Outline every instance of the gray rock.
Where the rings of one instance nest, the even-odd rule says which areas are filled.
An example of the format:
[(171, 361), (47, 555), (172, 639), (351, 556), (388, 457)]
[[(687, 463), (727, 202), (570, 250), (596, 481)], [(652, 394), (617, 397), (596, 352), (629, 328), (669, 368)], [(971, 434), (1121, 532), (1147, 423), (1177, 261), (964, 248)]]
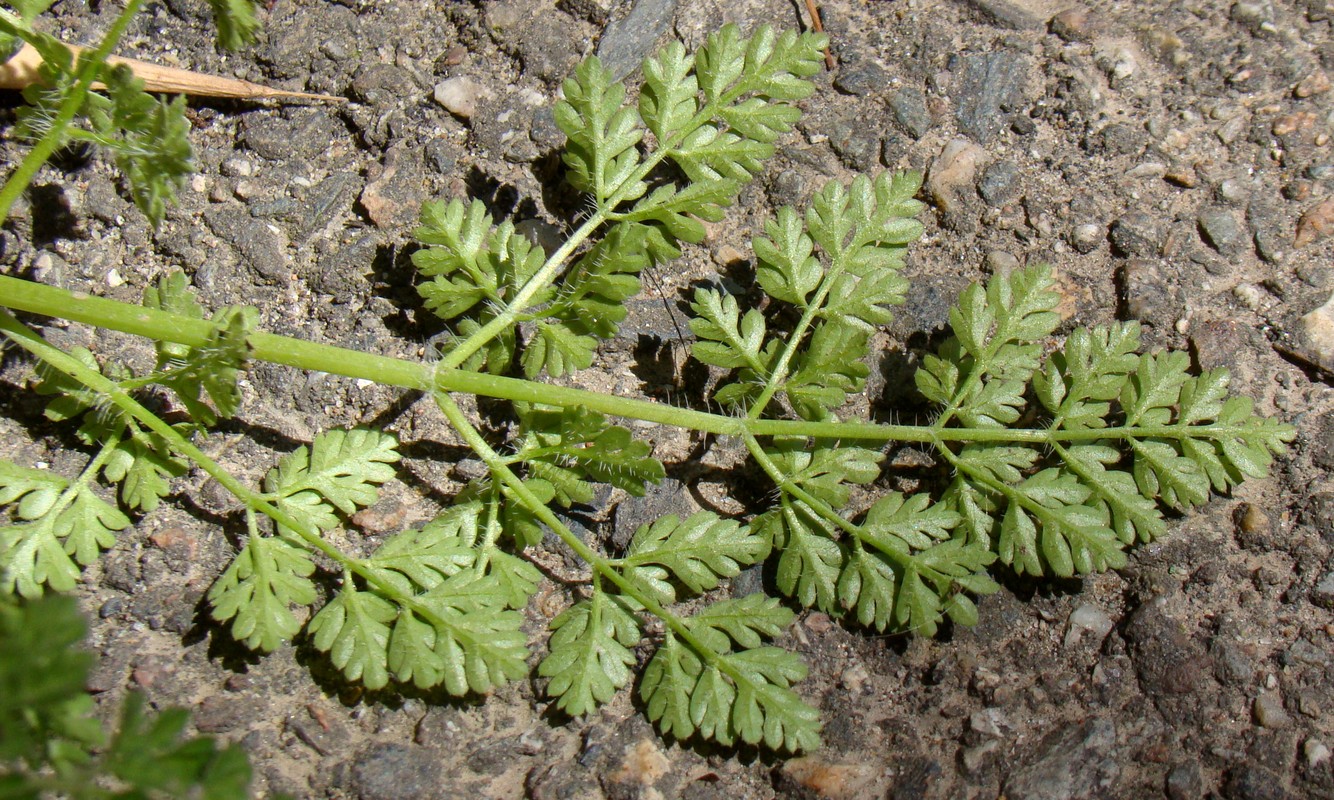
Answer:
[(582, 44), (586, 39), (582, 24), (565, 14), (555, 13), (546, 13), (523, 30), (518, 39), (518, 53), (526, 73), (547, 81), (559, 81), (571, 74), (582, 54)]
[(1096, 718), (1082, 723), (1066, 726), (1046, 736), (1009, 776), (1004, 785), (1005, 795), (1012, 800), (1073, 800), (1109, 796), (1110, 789), (1120, 774), (1119, 760), (1113, 754), (1116, 743), (1116, 727), (1110, 719)]
[(833, 81), (835, 86), (842, 91), (852, 95), (861, 96), (869, 95), (882, 89), (886, 85), (887, 77), (884, 69), (874, 62), (867, 59), (850, 64), (845, 64)]
[(1044, 19), (1023, 6), (1010, 0), (965, 0), (965, 5), (971, 8), (985, 21), (996, 26), (1021, 31), (1043, 31), (1046, 27)]
[(1334, 610), (1334, 570), (1323, 575), (1313, 588), (1309, 596), (1313, 603), (1324, 608)]
[(289, 161), (293, 159), (310, 159), (321, 153), (329, 142), (337, 139), (335, 122), (326, 109), (316, 108), (292, 107), (284, 111), (283, 116), (276, 116), (269, 113), (256, 112), (242, 116), (242, 140), (249, 149), (264, 158), (276, 161)]
[(232, 245), (251, 269), (264, 278), (275, 283), (286, 283), (290, 272), (287, 256), (288, 243), (285, 236), (268, 225), (257, 224), (245, 208), (231, 205), (208, 208), (204, 213), (204, 220), (215, 235)]
[(399, 106), (417, 96), (420, 90), (409, 73), (396, 65), (385, 63), (375, 63), (359, 69), (352, 82), (351, 88), (354, 97), (364, 104), (379, 108)]
[(679, 0), (634, 0), (633, 6), (626, 16), (606, 27), (599, 42), (597, 53), (603, 64), (619, 80), (638, 68), (644, 58), (653, 52), (659, 40), (669, 32)]
[(986, 202), (993, 206), (1000, 206), (1015, 195), (1015, 184), (1020, 172), (1018, 168), (1012, 161), (999, 161), (987, 166), (978, 182), (978, 191)]
[(905, 131), (916, 139), (922, 138), (931, 128), (933, 121), (928, 111), (924, 93), (919, 89), (908, 87), (899, 90), (890, 97), (889, 104), (895, 120)]
[(878, 167), (881, 148), (881, 141), (875, 132), (882, 127), (875, 124), (868, 124), (868, 120), (862, 116), (838, 121), (828, 127), (829, 142), (834, 151), (849, 168), (862, 172), (869, 172)]
[(1256, 698), (1253, 704), (1253, 715), (1257, 724), (1264, 728), (1271, 729), (1279, 729), (1284, 728), (1291, 724), (1291, 718), (1284, 708), (1281, 697), (1271, 692), (1262, 692)]
[(960, 130), (982, 145), (989, 143), (1006, 124), (1010, 113), (1024, 106), (1029, 76), (1035, 73), (1035, 65), (1030, 57), (1007, 50), (998, 50), (990, 53), (968, 55), (961, 58), (961, 75), (954, 95), (956, 120)]
[(1121, 217), (1113, 222), (1109, 232), (1110, 241), (1117, 254), (1128, 256), (1139, 256), (1144, 257), (1157, 255), (1162, 245), (1165, 234), (1159, 217), (1139, 212), (1132, 212)]
[(1283, 787), (1280, 778), (1268, 769), (1253, 764), (1243, 764), (1229, 771), (1221, 794), (1228, 800), (1287, 800), (1292, 797)]
[(1223, 208), (1213, 207), (1202, 210), (1197, 217), (1198, 226), (1204, 241), (1222, 254), (1237, 254), (1246, 243), (1245, 233), (1234, 212)]
[(389, 744), (376, 744), (357, 756), (352, 765), (352, 784), (361, 800), (431, 800), (438, 797), (445, 779), (440, 755), (424, 747)]
[(798, 206), (805, 201), (808, 181), (800, 172), (793, 170), (784, 170), (774, 177), (768, 188), (768, 193), (771, 200), (775, 205), (783, 205)]
[(618, 0), (559, 0), (558, 6), (569, 13), (587, 20), (598, 26), (605, 24), (612, 11), (618, 3)]
[(1171, 800), (1195, 800), (1203, 796), (1204, 791), (1202, 770), (1199, 763), (1194, 761), (1179, 763), (1171, 769), (1168, 774), (1165, 787), (1167, 795)]
[(1100, 225), (1092, 223), (1082, 223), (1075, 226), (1070, 235), (1070, 242), (1080, 254), (1086, 254), (1096, 249), (1107, 237), (1106, 229)]
[(628, 547), (631, 538), (641, 526), (649, 525), (670, 514), (674, 514), (682, 520), (698, 510), (691, 501), (689, 492), (681, 482), (668, 478), (651, 487), (644, 497), (628, 497), (617, 505), (614, 514), (614, 531), (612, 535), (612, 544), (618, 551)]

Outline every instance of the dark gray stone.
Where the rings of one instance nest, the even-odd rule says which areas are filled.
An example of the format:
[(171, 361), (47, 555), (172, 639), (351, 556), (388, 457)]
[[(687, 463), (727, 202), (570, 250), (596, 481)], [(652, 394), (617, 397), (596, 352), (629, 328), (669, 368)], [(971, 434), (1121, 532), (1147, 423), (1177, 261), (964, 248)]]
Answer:
[(1110, 241), (1117, 254), (1127, 256), (1154, 256), (1158, 254), (1164, 240), (1165, 232), (1159, 218), (1145, 213), (1133, 212), (1121, 217), (1113, 222), (1109, 232)]
[(680, 481), (668, 478), (651, 487), (645, 497), (629, 497), (618, 504), (614, 513), (614, 531), (612, 535), (612, 544), (619, 551), (624, 550), (637, 530), (642, 526), (649, 525), (670, 514), (674, 514), (680, 519), (685, 519), (698, 510), (690, 498), (689, 490)]
[(598, 45), (597, 54), (605, 67), (611, 71), (615, 79), (619, 80), (638, 68), (645, 57), (651, 55), (660, 39), (669, 32), (679, 0), (635, 0), (630, 12), (623, 18), (608, 25), (604, 31)]
[(1228, 800), (1287, 800), (1292, 797), (1283, 787), (1277, 775), (1265, 768), (1254, 765), (1246, 764), (1233, 768), (1227, 775), (1222, 794)]
[(1203, 796), (1203, 778), (1201, 768), (1198, 762), (1191, 761), (1181, 763), (1172, 768), (1168, 774), (1165, 787), (1167, 795), (1171, 800), (1195, 800)]
[(377, 63), (360, 68), (353, 80), (351, 87), (354, 98), (367, 105), (379, 108), (401, 105), (422, 92), (409, 73), (393, 64)]
[(925, 94), (919, 89), (909, 87), (898, 90), (890, 97), (889, 104), (895, 120), (905, 131), (916, 139), (921, 138), (932, 128), (933, 122), (926, 105)]
[(525, 72), (546, 81), (559, 81), (570, 75), (580, 58), (584, 34), (579, 23), (565, 14), (548, 14), (535, 23), (527, 27), (519, 37), (518, 50)]
[(968, 55), (961, 58), (961, 74), (954, 97), (956, 119), (960, 130), (980, 144), (988, 144), (1006, 125), (1010, 114), (1024, 105), (1029, 76), (1036, 72), (1032, 58), (1006, 50), (999, 50), (989, 53)]
[(1224, 208), (1212, 207), (1201, 210), (1197, 217), (1197, 223), (1201, 234), (1205, 242), (1221, 253), (1226, 254), (1234, 254), (1240, 251), (1246, 243), (1245, 234), (1234, 212)]
[(1148, 136), (1142, 125), (1127, 123), (1112, 123), (1088, 137), (1084, 143), (1084, 148), (1091, 152), (1097, 152), (1112, 156), (1134, 155), (1140, 153), (1146, 145)]
[(1015, 184), (1019, 174), (1018, 167), (1011, 161), (998, 161), (986, 167), (978, 183), (978, 190), (984, 200), (992, 206), (1000, 206), (1013, 197), (1015, 193)]
[(1324, 608), (1334, 610), (1334, 571), (1324, 574), (1312, 589), (1309, 596), (1313, 603)]
[(877, 92), (885, 86), (887, 79), (885, 71), (875, 62), (864, 60), (849, 64), (845, 64), (834, 80), (834, 85), (840, 90), (852, 95), (863, 96)]
[(1116, 727), (1110, 719), (1098, 718), (1059, 729), (1045, 737), (1010, 775), (1004, 785), (1005, 795), (1012, 800), (1076, 800), (1109, 796), (1109, 791), (1120, 774), (1119, 760), (1113, 754), (1116, 743)]
[(287, 241), (267, 225), (256, 224), (244, 207), (226, 205), (207, 209), (204, 214), (205, 221), (214, 234), (234, 247), (248, 266), (261, 276), (273, 282), (285, 283), (289, 274), (289, 267), (286, 256)]
[(964, 4), (974, 10), (983, 21), (1004, 28), (1021, 31), (1041, 31), (1046, 29), (1046, 22), (1042, 17), (1009, 0), (965, 0)]
[(256, 112), (242, 116), (242, 140), (249, 149), (266, 159), (277, 161), (288, 161), (294, 159), (310, 159), (321, 153), (329, 142), (339, 138), (336, 132), (336, 123), (325, 108), (291, 108), (282, 116), (276, 116), (268, 113)]
[(407, 746), (392, 744), (376, 744), (357, 756), (352, 765), (352, 784), (361, 800), (432, 800), (439, 797), (445, 777), (442, 770), (442, 760), (439, 754), (420, 746)]
[(828, 127), (829, 142), (834, 151), (849, 168), (862, 172), (869, 172), (878, 167), (881, 148), (881, 141), (875, 132), (883, 127), (875, 124), (863, 117), (838, 120)]

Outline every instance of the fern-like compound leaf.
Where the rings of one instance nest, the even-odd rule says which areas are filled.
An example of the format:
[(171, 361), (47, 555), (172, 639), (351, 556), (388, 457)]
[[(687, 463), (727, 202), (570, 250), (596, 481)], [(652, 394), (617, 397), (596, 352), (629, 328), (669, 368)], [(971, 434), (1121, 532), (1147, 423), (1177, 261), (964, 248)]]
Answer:
[(399, 460), (394, 436), (384, 432), (356, 428), (348, 430), (336, 429), (324, 432), (315, 438), (309, 448), (301, 447), (281, 460), (265, 479), (265, 490), (277, 499), (278, 505), (325, 531), (339, 525), (338, 511), (347, 516), (375, 502), (378, 496), (378, 485), (394, 476), (393, 464)]
[(364, 563), (380, 577), (408, 595), (432, 589), (450, 577), (475, 564), (478, 554), (476, 548), (478, 518), (481, 512), (480, 502), (457, 504), (419, 529), (409, 529), (396, 534), (379, 547)]
[(674, 578), (695, 595), (717, 587), (721, 579), (737, 575), (743, 567), (756, 563), (768, 555), (770, 547), (769, 539), (748, 526), (720, 518), (711, 512), (701, 510), (683, 521), (675, 515), (668, 515), (649, 525), (641, 526), (631, 541), (627, 555), (622, 561), (630, 569), (629, 576), (636, 577), (639, 569), (647, 565), (656, 565), (666, 568)]
[(477, 578), (471, 571), (453, 576), (430, 591), (415, 598), (414, 602), (429, 613), (429, 624), (405, 628), (404, 635), (417, 641), (400, 641), (397, 658), (393, 641), (400, 636), (398, 626), (406, 620), (416, 620), (417, 612), (412, 609), (403, 609), (391, 637), (390, 667), (402, 682), (410, 679), (420, 687), (442, 685), (451, 695), (460, 696), (470, 692), (485, 693), (527, 673), (526, 637), (520, 629), (524, 618), (518, 612), (508, 609), (506, 592), (493, 578)]
[(606, 207), (611, 194), (620, 191), (619, 201), (631, 201), (643, 194), (647, 186), (641, 182), (632, 186), (622, 186), (640, 161), (636, 146), (644, 136), (638, 113), (634, 108), (622, 105), (626, 91), (596, 57), (589, 57), (577, 67), (574, 75), (563, 83), (563, 98), (554, 108), (555, 121), (568, 138), (563, 160), (569, 169), (570, 182), (578, 189), (593, 195), (600, 207)]
[[(171, 480), (185, 473), (188, 464), (182, 459), (170, 454), (170, 449), (153, 434), (120, 441), (104, 463), (103, 474), (108, 481), (119, 484), (121, 500), (130, 508), (148, 512), (156, 508), (160, 500), (169, 493)], [(145, 444), (146, 439), (152, 446)]]
[[(762, 744), (774, 750), (807, 750), (819, 747), (819, 713), (803, 702), (788, 686), (806, 677), (806, 666), (797, 655), (777, 647), (764, 647), (728, 654), (722, 657), (723, 663), (742, 674), (735, 684), (729, 723), (735, 737), (749, 744)], [(710, 710), (716, 715), (725, 695), (715, 693), (716, 702)]]
[(593, 496), (592, 482), (606, 483), (641, 497), (648, 485), (661, 480), (665, 473), (662, 463), (652, 457), (652, 446), (635, 439), (627, 428), (610, 424), (603, 415), (581, 407), (552, 410), (524, 406), (518, 410), (528, 443), (518, 456), (529, 466), (531, 476), (547, 481), (554, 488), (556, 501), (566, 506), (576, 502), (590, 502)]
[(813, 607), (829, 612), (837, 609), (837, 583), (846, 555), (823, 523), (809, 507), (784, 495), (778, 507), (755, 519), (752, 523), (763, 535), (770, 536), (779, 555), (775, 582), (780, 591), (794, 598), (804, 606)]
[(696, 732), (697, 724), (693, 716), (691, 699), (703, 668), (702, 662), (689, 648), (679, 643), (675, 635), (669, 632), (643, 670), (639, 693), (649, 720), (656, 723), (663, 733), (681, 739), (687, 739)]
[(794, 613), (775, 599), (758, 592), (746, 596), (715, 602), (690, 617), (688, 623), (691, 630), (716, 652), (729, 652), (735, 649), (747, 650), (760, 647), (765, 640), (778, 636), (794, 620)]
[(314, 572), (315, 566), (305, 551), (282, 539), (252, 535), (245, 546), (211, 588), (208, 594), (213, 618), (220, 622), (231, 622), (232, 635), (252, 649), (268, 652), (276, 649), (300, 630), (300, 625), (291, 609), (292, 605), (307, 606), (316, 600), (315, 587), (309, 576)]
[(381, 689), (389, 683), (388, 646), (391, 631), (390, 624), (395, 620), (396, 610), (393, 604), (373, 592), (359, 591), (349, 581), (311, 620), (307, 627), (316, 648), (328, 653), (333, 664), (351, 681), (359, 681), (368, 689)]
[(553, 620), (548, 655), (537, 668), (540, 676), (551, 678), (546, 692), (557, 700), (556, 706), (572, 716), (583, 716), (608, 700), (631, 679), (635, 656), (631, 649), (641, 638), (639, 621), (617, 596), (596, 590), (590, 599), (579, 602)]

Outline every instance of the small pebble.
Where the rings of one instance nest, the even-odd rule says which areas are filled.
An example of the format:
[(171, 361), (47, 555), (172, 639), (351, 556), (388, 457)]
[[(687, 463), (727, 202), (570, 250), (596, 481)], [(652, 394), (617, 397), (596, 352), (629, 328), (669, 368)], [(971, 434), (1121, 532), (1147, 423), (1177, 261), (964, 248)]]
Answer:
[(1067, 630), (1064, 641), (1065, 647), (1071, 647), (1079, 643), (1085, 633), (1091, 634), (1098, 643), (1109, 634), (1115, 625), (1111, 617), (1102, 609), (1090, 603), (1082, 603), (1072, 611), (1067, 621)]
[(1331, 752), (1330, 748), (1318, 739), (1311, 737), (1306, 740), (1303, 745), (1303, 753), (1307, 763), (1308, 768), (1314, 769), (1329, 761), (1331, 756)]
[(1105, 227), (1091, 223), (1083, 223), (1075, 227), (1072, 234), (1072, 245), (1082, 254), (1086, 254), (1097, 248), (1106, 237)]
[(1277, 729), (1285, 727), (1291, 722), (1291, 718), (1284, 709), (1281, 698), (1276, 693), (1262, 692), (1255, 700), (1253, 710), (1255, 720), (1261, 727), (1269, 729)]
[(445, 79), (435, 86), (433, 92), (433, 99), (452, 114), (464, 120), (471, 119), (476, 113), (480, 100), (490, 94), (485, 87), (471, 78), (462, 76)]
[(1298, 221), (1293, 247), (1299, 248), (1325, 237), (1334, 229), (1334, 198), (1329, 198), (1307, 210)]
[(1298, 98), (1305, 98), (1327, 92), (1331, 89), (1331, 80), (1324, 70), (1318, 69), (1301, 80), (1294, 89), (1294, 95)]
[(987, 269), (993, 274), (1003, 274), (1018, 269), (1020, 265), (1019, 259), (1006, 251), (994, 250), (987, 253), (986, 260)]

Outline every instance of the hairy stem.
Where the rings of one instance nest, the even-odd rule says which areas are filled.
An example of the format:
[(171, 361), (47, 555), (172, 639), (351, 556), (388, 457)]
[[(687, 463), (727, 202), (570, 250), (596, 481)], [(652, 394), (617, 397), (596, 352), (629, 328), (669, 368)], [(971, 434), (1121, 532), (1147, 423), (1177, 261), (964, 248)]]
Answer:
[(37, 172), (64, 142), (69, 127), (79, 112), (103, 64), (143, 5), (145, 0), (128, 0), (124, 8), (114, 21), (95, 50), (83, 57), (79, 63), (75, 83), (70, 89), (47, 130), (11, 174), (0, 191), (0, 222), (7, 220), (14, 204), (30, 184)]

